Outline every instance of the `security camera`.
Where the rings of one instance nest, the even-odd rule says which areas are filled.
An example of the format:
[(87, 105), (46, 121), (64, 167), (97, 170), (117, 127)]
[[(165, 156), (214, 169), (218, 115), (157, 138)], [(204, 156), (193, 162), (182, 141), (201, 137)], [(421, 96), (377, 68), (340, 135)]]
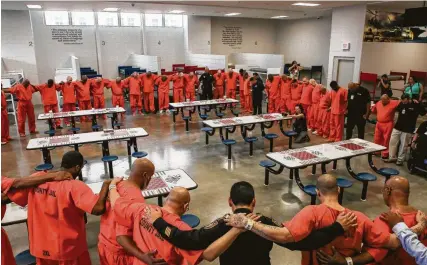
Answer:
[(135, 3), (131, 3), (131, 6), (134, 7), (135, 5)]

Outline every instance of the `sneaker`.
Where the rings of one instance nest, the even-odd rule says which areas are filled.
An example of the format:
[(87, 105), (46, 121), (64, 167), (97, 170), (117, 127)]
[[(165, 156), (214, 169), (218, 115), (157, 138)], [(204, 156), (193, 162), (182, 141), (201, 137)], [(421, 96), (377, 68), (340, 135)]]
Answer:
[(163, 114), (165, 112), (162, 110), (160, 110), (159, 114)]
[(20, 134), (21, 139), (22, 138), (25, 138), (27, 136), (24, 134)]
[(396, 165), (401, 166), (403, 165), (403, 161), (399, 160), (397, 160), (396, 163)]
[(327, 135), (323, 135), (324, 140), (325, 139), (329, 138), (329, 136)]
[(7, 141), (1, 141), (1, 145), (3, 145), (7, 144)]
[(397, 159), (395, 158), (390, 158), (386, 159), (384, 159), (382, 160), (386, 163), (393, 163), (397, 162)]
[(312, 131), (313, 136), (314, 135), (317, 135), (317, 131)]
[(313, 129), (309, 128), (306, 130), (310, 131)]

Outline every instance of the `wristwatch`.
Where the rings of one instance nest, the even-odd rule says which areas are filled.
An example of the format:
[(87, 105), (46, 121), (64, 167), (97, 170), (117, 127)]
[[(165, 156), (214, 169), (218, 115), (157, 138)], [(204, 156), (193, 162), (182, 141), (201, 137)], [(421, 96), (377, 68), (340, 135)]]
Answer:
[(353, 261), (351, 257), (346, 257), (345, 260), (346, 258), (347, 265), (353, 265)]
[(245, 226), (245, 229), (249, 231), (251, 230), (254, 224), (254, 221), (252, 219), (248, 219), (248, 220)]
[(109, 189), (107, 190), (111, 191), (111, 189), (116, 189), (116, 185), (114, 184), (110, 184), (109, 187)]

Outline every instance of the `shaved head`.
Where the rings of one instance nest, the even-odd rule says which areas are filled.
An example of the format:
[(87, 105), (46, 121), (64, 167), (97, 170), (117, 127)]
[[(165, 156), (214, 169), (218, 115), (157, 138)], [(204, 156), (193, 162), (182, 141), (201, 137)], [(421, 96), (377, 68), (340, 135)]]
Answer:
[(390, 99), (388, 95), (387, 94), (383, 94), (380, 99), (383, 105), (385, 106), (389, 104), (390, 103)]
[(96, 82), (99, 83), (103, 80), (102, 79), (101, 77), (97, 77)]
[(145, 189), (148, 185), (155, 171), (155, 167), (153, 163), (149, 160), (145, 158), (138, 158), (140, 159), (136, 159), (132, 165), (129, 180), (136, 183), (141, 189)]
[(73, 77), (69, 76), (67, 78), (67, 82), (70, 83), (71, 83), (73, 79), (71, 78)]
[(168, 208), (180, 216), (184, 214), (189, 208), (189, 204), (191, 199), (190, 194), (186, 188), (180, 187), (174, 187), (169, 194), (166, 200), (165, 207), (166, 208)]
[(338, 195), (338, 188), (336, 178), (335, 176), (328, 174), (324, 174), (320, 176), (319, 177), (317, 181), (316, 187), (323, 196), (332, 195)]
[(387, 180), (386, 182), (383, 191), (383, 197), (385, 202), (389, 207), (393, 204), (399, 204), (408, 205), (409, 196), (410, 192), (410, 188), (409, 181), (405, 178), (401, 176), (394, 176)]
[(118, 83), (121, 81), (121, 77), (117, 77), (116, 80), (117, 84)]
[(24, 79), (22, 83), (24, 87), (27, 87), (30, 83), (31, 82), (27, 79)]

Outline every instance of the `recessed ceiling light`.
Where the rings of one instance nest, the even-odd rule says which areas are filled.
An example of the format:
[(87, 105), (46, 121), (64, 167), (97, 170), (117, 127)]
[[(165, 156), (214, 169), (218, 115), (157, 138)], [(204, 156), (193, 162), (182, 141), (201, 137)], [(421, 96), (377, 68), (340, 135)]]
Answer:
[(234, 16), (242, 14), (240, 13), (227, 13), (229, 14), (225, 14), (225, 16)]
[(298, 2), (300, 3), (295, 3), (291, 5), (298, 6), (302, 6), (313, 7), (318, 6), (321, 4), (313, 3), (308, 3)]
[(40, 5), (27, 5), (28, 8), (33, 9), (40, 9), (43, 7)]
[(173, 11), (169, 11), (169, 13), (176, 14), (180, 14), (185, 12), (186, 11), (178, 10), (171, 10)]
[(104, 8), (103, 11), (111, 12), (118, 11), (118, 8)]
[(274, 16), (270, 18), (276, 19), (281, 18), (285, 18), (289, 16), (285, 16), (284, 15), (280, 16)]

